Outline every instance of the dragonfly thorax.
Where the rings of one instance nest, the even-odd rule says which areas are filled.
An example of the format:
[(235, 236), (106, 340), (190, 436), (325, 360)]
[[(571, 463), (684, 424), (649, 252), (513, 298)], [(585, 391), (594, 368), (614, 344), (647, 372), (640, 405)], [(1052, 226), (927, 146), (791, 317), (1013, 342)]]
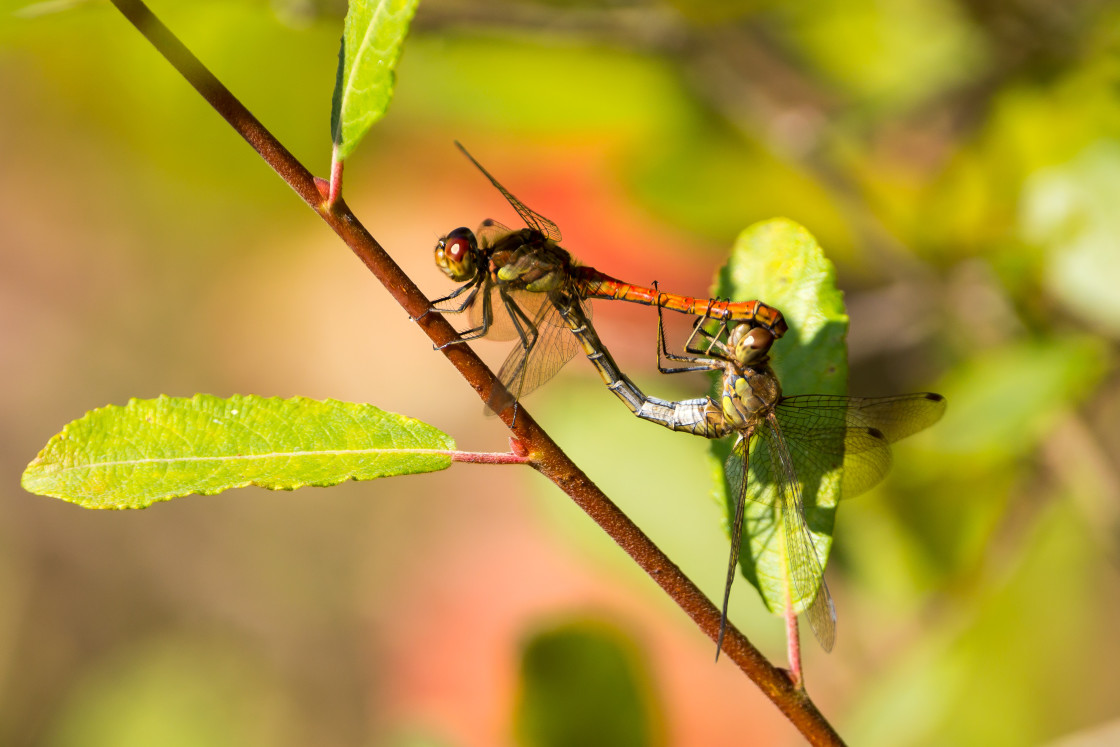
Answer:
[(781, 398), (781, 385), (768, 365), (747, 368), (740, 372), (728, 367), (724, 373), (721, 402), (723, 414), (727, 422), (736, 429), (741, 430), (758, 424), (772, 411)]
[(454, 230), (439, 240), (434, 251), (437, 266), (452, 280), (456, 282), (464, 282), (474, 279), (478, 272), (478, 256), (479, 250), (474, 233), (466, 227), (461, 227)]
[(571, 275), (571, 261), (569, 253), (551, 241), (539, 235), (533, 238), (540, 239), (528, 244), (524, 244), (508, 254), (494, 254), (495, 264), (501, 259), (501, 264), (497, 268), (497, 280), (510, 289), (523, 289), (533, 292), (548, 292), (563, 288), (569, 282)]

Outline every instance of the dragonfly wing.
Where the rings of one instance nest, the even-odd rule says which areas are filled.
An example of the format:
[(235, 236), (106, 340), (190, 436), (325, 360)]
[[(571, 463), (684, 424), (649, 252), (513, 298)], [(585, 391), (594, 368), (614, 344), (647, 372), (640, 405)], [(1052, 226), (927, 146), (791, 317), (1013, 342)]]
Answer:
[(891, 443), (930, 426), (941, 417), (945, 409), (945, 399), (937, 394), (919, 393), (881, 398), (856, 398), (827, 395), (804, 395), (784, 398), (775, 409), (799, 476), (806, 485), (817, 486), (825, 476), (842, 466), (844, 470), (841, 486), (841, 497), (851, 497), (865, 491), (883, 479), (892, 464)]
[[(581, 349), (579, 342), (562, 321), (547, 293), (527, 293), (518, 295), (544, 298), (547, 303), (543, 303), (529, 326), (524, 319), (519, 319), (529, 337), (523, 343), (516, 346), (505, 360), (499, 372), (499, 378), (505, 388), (518, 401), (549, 380)], [(493, 412), (500, 412), (508, 403), (504, 399), (492, 397), (488, 406)], [(512, 310), (509, 315), (517, 313)]]
[(745, 512), (748, 469), (747, 469), (750, 433), (739, 436), (731, 453), (725, 461), (724, 468), (727, 483), (731, 496), (735, 497), (735, 515), (731, 525), (731, 547), (721, 611), (720, 627), (717, 642), (717, 657), (722, 648), (722, 643), (727, 626), (729, 601), (732, 584), (738, 569)]
[(554, 222), (526, 206), (503, 189), (503, 193), (526, 222), (527, 224), (536, 229), (546, 236), (554, 242), (559, 243), (562, 239), (562, 235), (558, 227)]
[[(946, 405), (944, 397), (938, 394), (922, 392), (895, 396), (867, 398), (824, 395), (803, 395), (785, 398), (782, 402), (795, 401), (797, 407), (842, 413), (845, 423), (850, 426), (876, 428), (887, 441), (892, 443), (931, 426), (941, 418), (945, 411)], [(836, 415), (828, 415), (829, 420), (835, 419)]]
[(835, 609), (828, 589), (823, 577), (823, 568), (804, 514), (801, 483), (778, 421), (773, 414), (760, 429), (760, 438), (751, 466), (761, 489), (772, 490), (779, 504), (783, 531), (786, 577), (786, 605), (806, 616), (817, 640), (826, 652), (831, 650), (835, 641)]
[(514, 232), (512, 230), (495, 220), (487, 218), (483, 221), (475, 232), (477, 241), (480, 248), (484, 251), (489, 250), (497, 244), (499, 239), (503, 238)]
[[(469, 318), (472, 328), (479, 328), (488, 314), (491, 320), (488, 331), (484, 338), (494, 341), (503, 341), (520, 339), (520, 335), (511, 315), (511, 311), (502, 298), (502, 290), (498, 284), (491, 283), (487, 292), (489, 298), (484, 298), (481, 292), (469, 308)], [(527, 318), (532, 319), (536, 317), (547, 300), (546, 294), (523, 291), (506, 291), (505, 295)], [(522, 322), (521, 327), (527, 326)]]
[(461, 144), (456, 141), (456, 145), (460, 150), (487, 178), (501, 193), (518, 213), (529, 227), (534, 229), (556, 242), (561, 241), (561, 234), (555, 223), (529, 208), (499, 183)]

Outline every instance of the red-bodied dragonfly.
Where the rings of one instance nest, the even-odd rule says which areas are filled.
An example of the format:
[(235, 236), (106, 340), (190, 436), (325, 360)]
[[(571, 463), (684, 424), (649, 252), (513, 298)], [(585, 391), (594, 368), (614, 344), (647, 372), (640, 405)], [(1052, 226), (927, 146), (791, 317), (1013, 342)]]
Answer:
[[(735, 434), (736, 440), (723, 468), (736, 505), (717, 647), (717, 657), (726, 628), (728, 602), (740, 555), (747, 500), (775, 507), (784, 535), (786, 610), (800, 603), (818, 642), (829, 652), (835, 641), (835, 610), (805, 516), (803, 485), (819, 483), (822, 477), (843, 466), (839, 497), (848, 498), (865, 491), (883, 479), (891, 464), (890, 444), (936, 423), (946, 408), (945, 397), (930, 392), (871, 398), (814, 394), (783, 397), (779, 381), (769, 365), (769, 352), (775, 338), (767, 329), (742, 323), (731, 328), (726, 341), (704, 329), (705, 318), (698, 319), (684, 348), (687, 356), (668, 352), (660, 309), (658, 331), (658, 369), (665, 374), (712, 369), (723, 373), (719, 401), (710, 396), (674, 402), (647, 396), (622, 374), (577, 304), (559, 304), (560, 314), (609, 388), (639, 417), (671, 429), (715, 439)], [(791, 640), (791, 664), (798, 680), (801, 672), (795, 640)], [(688, 365), (668, 369), (662, 365), (662, 357)], [(698, 336), (707, 342), (693, 345)]]
[[(562, 236), (555, 223), (529, 208), (506, 189), (458, 142), (454, 143), (508, 201), (527, 226), (514, 231), (488, 218), (476, 232), (461, 226), (440, 239), (435, 248), (436, 263), (449, 278), (464, 284), (448, 295), (433, 302), (429, 311), (456, 313), (468, 311), (471, 324), (452, 344), (479, 338), (520, 341), (500, 368), (499, 377), (514, 403), (550, 379), (580, 348), (580, 343), (568, 333), (557, 312), (557, 302), (563, 294), (566, 304), (579, 305), (588, 320), (592, 312), (586, 300), (594, 298), (623, 300), (648, 305), (658, 302), (662, 308), (695, 315), (704, 314), (723, 323), (743, 322), (766, 329), (776, 339), (788, 329), (780, 311), (756, 300), (736, 302), (691, 298), (630, 284), (574, 262), (567, 251), (558, 245)], [(497, 394), (487, 405), (498, 413), (511, 403)]]

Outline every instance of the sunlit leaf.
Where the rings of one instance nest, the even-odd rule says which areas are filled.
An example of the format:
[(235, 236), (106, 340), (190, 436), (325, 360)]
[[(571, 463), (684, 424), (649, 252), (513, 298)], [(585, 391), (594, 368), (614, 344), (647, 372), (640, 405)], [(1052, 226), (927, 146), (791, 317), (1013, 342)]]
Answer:
[[(785, 394), (847, 394), (847, 362), (845, 340), (848, 323), (841, 292), (835, 286), (835, 269), (811, 234), (801, 226), (786, 219), (775, 219), (752, 225), (739, 236), (727, 266), (721, 270), (714, 294), (739, 300), (755, 298), (781, 309), (790, 328), (788, 333), (773, 346), (773, 367)], [(771, 506), (748, 501), (740, 566), (746, 578), (757, 587), (768, 608), (779, 613), (785, 608), (786, 576), (785, 545), (778, 512)], [(806, 517), (822, 569), (825, 565), (830, 548), (835, 506), (839, 498), (841, 471), (833, 470), (822, 474), (799, 475), (807, 501)], [(733, 519), (736, 507), (723, 478), (716, 481), (717, 499), (726, 506), (729, 525)], [(730, 452), (733, 438), (712, 442), (712, 455), (721, 466)], [(795, 608), (799, 611), (812, 599), (795, 599)], [(747, 485), (759, 483), (753, 468)]]
[(418, 0), (351, 0), (345, 21), (332, 104), (331, 130), (337, 158), (341, 160), (349, 156), (371, 126), (384, 115), (392, 96), (395, 83), (394, 70)]
[(297, 398), (286, 399), (236, 395), (226, 400), (200, 393), (189, 399), (163, 396), (153, 400), (132, 400), (125, 406), (108, 406), (92, 411), (65, 426), (27, 467), (21, 482), (32, 493), (57, 497), (90, 508), (143, 508), (157, 502), (194, 493), (208, 495), (247, 485), (283, 490), (439, 470), (450, 466), (454, 440), (418, 420), (383, 411), (371, 405)]

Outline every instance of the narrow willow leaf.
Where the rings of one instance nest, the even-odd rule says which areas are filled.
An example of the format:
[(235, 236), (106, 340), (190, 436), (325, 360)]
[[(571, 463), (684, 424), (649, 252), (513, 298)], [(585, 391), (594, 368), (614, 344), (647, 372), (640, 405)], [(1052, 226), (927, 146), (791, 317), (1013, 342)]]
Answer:
[(290, 399), (235, 395), (227, 400), (200, 393), (189, 399), (163, 396), (153, 400), (132, 400), (125, 406), (108, 406), (92, 411), (65, 426), (26, 468), (21, 483), (28, 492), (56, 497), (90, 508), (144, 508), (156, 502), (191, 494), (208, 495), (247, 485), (283, 490), (439, 470), (450, 466), (454, 440), (436, 429), (415, 419), (383, 411), (371, 405), (297, 397)]
[(351, 0), (345, 20), (332, 103), (331, 129), (337, 160), (344, 160), (351, 154), (370, 127), (384, 115), (391, 99), (395, 83), (394, 70), (418, 0)]
[[(848, 323), (841, 292), (836, 288), (835, 269), (811, 234), (797, 223), (781, 218), (753, 224), (738, 237), (729, 262), (720, 272), (713, 294), (739, 300), (755, 298), (781, 309), (790, 331), (773, 345), (773, 366), (785, 394), (847, 394), (847, 360), (845, 339)], [(747, 501), (740, 565), (744, 576), (758, 589), (768, 609), (780, 613), (785, 609), (786, 581), (785, 543), (778, 512), (770, 504)], [(813, 474), (799, 474), (806, 502), (806, 517), (821, 566), (825, 567), (831, 545), (835, 508), (840, 496), (841, 470), (834, 469)], [(711, 443), (711, 451), (719, 477), (716, 481), (716, 498), (726, 507), (729, 526), (736, 510), (721, 468), (735, 440), (729, 438)], [(752, 455), (748, 486), (759, 486)], [(812, 599), (794, 599), (795, 610), (801, 611)]]

